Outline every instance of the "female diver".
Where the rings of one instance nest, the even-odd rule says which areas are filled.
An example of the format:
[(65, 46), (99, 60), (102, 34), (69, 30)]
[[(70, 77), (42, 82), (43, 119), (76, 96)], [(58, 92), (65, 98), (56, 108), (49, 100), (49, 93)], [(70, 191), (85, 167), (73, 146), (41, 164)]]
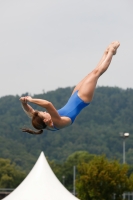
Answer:
[[(98, 79), (107, 69), (109, 66), (111, 62), (113, 55), (115, 55), (118, 47), (120, 46), (120, 42), (116, 41), (110, 44), (104, 53), (101, 60), (100, 61), (96, 68), (90, 73), (80, 82), (78, 84), (74, 89), (71, 96), (65, 106), (58, 110), (56, 110), (56, 109), (52, 103), (46, 100), (39, 99), (35, 99), (29, 96), (23, 97), (20, 98), (21, 103), (24, 110), (30, 118), (31, 118), (33, 127), (39, 131), (34, 131), (30, 129), (24, 128), (22, 130), (23, 132), (27, 132), (31, 134), (40, 134), (43, 132), (43, 128), (48, 130), (53, 131), (59, 130), (68, 126), (72, 124), (77, 116), (83, 108), (89, 105), (93, 98), (94, 93)], [(33, 103), (38, 105), (46, 109), (47, 112), (39, 111), (34, 110), (27, 102)]]

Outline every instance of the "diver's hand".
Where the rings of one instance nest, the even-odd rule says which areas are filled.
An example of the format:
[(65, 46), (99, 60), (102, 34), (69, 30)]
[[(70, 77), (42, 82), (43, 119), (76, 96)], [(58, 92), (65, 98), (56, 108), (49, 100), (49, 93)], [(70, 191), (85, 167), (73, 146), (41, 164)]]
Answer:
[(22, 103), (27, 103), (27, 101), (26, 97), (22, 97), (19, 99), (21, 102)]
[(25, 97), (26, 101), (31, 102), (32, 102), (32, 97), (28, 96)]

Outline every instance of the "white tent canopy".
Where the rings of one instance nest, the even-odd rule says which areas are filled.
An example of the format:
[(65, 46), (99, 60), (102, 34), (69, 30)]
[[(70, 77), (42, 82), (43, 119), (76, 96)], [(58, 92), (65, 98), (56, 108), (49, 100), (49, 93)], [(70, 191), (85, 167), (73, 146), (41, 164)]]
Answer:
[(43, 152), (42, 152), (36, 163), (28, 175), (20, 185), (9, 195), (2, 200), (78, 200), (75, 196), (70, 193), (59, 181), (54, 174), (49, 165), (45, 157)]

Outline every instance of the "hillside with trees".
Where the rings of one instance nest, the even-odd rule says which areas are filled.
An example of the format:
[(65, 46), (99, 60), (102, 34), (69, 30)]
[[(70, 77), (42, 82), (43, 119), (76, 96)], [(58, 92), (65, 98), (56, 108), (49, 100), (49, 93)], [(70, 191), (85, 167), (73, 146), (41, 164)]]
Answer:
[[(64, 162), (69, 155), (77, 151), (86, 151), (92, 154), (100, 155), (105, 154), (109, 158), (114, 158), (120, 160), (122, 163), (122, 140), (119, 135), (120, 132), (130, 132), (130, 137), (126, 141), (126, 160), (128, 164), (133, 164), (133, 100), (133, 89), (123, 89), (115, 87), (97, 87), (93, 101), (90, 105), (83, 110), (77, 118), (74, 124), (71, 126), (56, 132), (44, 131), (43, 135), (30, 135), (30, 134), (21, 132), (21, 128), (26, 127), (31, 127), (31, 123), (30, 120), (24, 112), (21, 106), (18, 95), (14, 96), (8, 95), (0, 98), (0, 157), (3, 158), (9, 159), (17, 165), (27, 172), (31, 169), (42, 150), (49, 160), (54, 160), (59, 163)], [(67, 101), (71, 93), (73, 88), (68, 87), (66, 88), (58, 88), (57, 90), (35, 95), (32, 97), (45, 99), (51, 101), (57, 109), (61, 108)], [(41, 110), (41, 108), (31, 104), (36, 109)], [(28, 93), (20, 95), (28, 95)]]

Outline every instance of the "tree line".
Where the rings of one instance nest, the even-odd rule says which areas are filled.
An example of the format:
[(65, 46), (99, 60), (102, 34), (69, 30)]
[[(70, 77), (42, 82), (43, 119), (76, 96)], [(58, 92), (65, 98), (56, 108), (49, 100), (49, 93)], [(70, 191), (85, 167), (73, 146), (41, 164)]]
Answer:
[[(128, 164), (133, 164), (133, 145), (132, 141), (133, 137), (133, 125), (132, 121), (133, 117), (132, 107), (133, 103), (133, 89), (123, 89), (116, 87), (97, 87), (94, 98), (91, 104), (82, 111), (72, 126), (66, 128), (56, 132), (43, 131), (45, 132), (41, 135), (29, 135), (26, 133), (21, 132), (21, 128), (26, 127), (31, 127), (31, 123), (30, 120), (23, 111), (19, 100), (20, 96), (8, 95), (0, 98), (0, 157), (2, 158), (9, 159), (27, 173), (28, 173), (43, 150), (48, 159), (61, 163), (65, 161), (68, 156), (77, 151), (86, 151), (92, 154), (98, 155), (105, 154), (108, 159), (118, 159), (122, 164), (122, 140), (119, 135), (120, 132), (130, 132), (130, 137), (126, 141), (126, 160)], [(46, 99), (52, 102), (55, 106), (58, 109), (66, 103), (72, 92), (73, 88), (69, 87), (65, 88), (59, 88), (54, 91), (50, 91), (46, 93), (32, 95), (34, 96), (32, 97)], [(34, 109), (42, 110), (41, 108), (33, 105)], [(21, 95), (28, 95), (28, 92)]]
[[(133, 167), (126, 164), (120, 164), (118, 160), (113, 159), (107, 159), (105, 155), (99, 155), (90, 154), (85, 151), (79, 151), (72, 154), (62, 163), (58, 163), (54, 161), (48, 161), (53, 171), (62, 184), (71, 192), (73, 192), (73, 181), (75, 181), (76, 185), (76, 195), (79, 199), (86, 200), (114, 200), (112, 199), (118, 200), (122, 200), (123, 198), (122, 196), (124, 192), (133, 192)], [(27, 175), (19, 169), (14, 163), (7, 159), (0, 159), (0, 187), (7, 188), (16, 188), (23, 180)], [(76, 168), (76, 173), (75, 180), (73, 180), (73, 166)]]

